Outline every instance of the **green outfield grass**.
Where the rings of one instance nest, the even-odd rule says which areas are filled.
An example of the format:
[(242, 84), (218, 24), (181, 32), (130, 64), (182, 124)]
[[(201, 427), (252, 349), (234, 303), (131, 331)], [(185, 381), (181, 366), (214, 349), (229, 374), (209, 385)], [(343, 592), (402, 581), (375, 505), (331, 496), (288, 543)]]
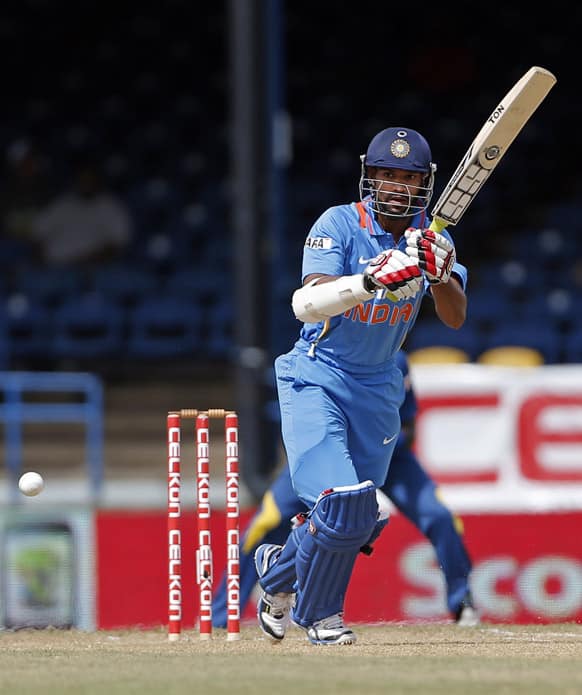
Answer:
[(178, 643), (168, 643), (164, 630), (150, 631), (135, 630), (87, 633), (55, 630), (0, 631), (0, 694), (74, 695), (155, 695), (196, 695), (208, 693), (289, 695), (358, 694), (366, 695), (399, 693), (486, 694), (571, 695), (582, 693), (582, 625), (521, 626), (485, 625), (475, 628), (459, 628), (453, 625), (391, 625), (357, 627), (358, 644), (340, 647), (314, 647), (306, 642), (301, 631), (293, 628), (283, 643), (273, 644), (263, 638), (256, 627), (244, 626), (240, 642), (226, 642), (224, 631), (217, 630), (210, 642), (201, 642), (196, 632), (188, 631)]

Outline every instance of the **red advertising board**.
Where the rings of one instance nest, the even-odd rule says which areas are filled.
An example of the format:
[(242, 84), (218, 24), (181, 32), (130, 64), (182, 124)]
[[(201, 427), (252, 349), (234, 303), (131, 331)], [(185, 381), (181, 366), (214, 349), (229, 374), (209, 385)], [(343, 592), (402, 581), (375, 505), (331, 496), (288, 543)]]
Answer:
[[(572, 512), (471, 514), (463, 515), (466, 542), (474, 563), (472, 583), (476, 601), (484, 619), (490, 622), (509, 623), (549, 623), (565, 621), (582, 621), (582, 545), (577, 529), (582, 525), (582, 511)], [(166, 514), (162, 511), (138, 512), (104, 510), (97, 513), (98, 589), (97, 626), (102, 629), (136, 626), (150, 627), (166, 624), (168, 609), (168, 554)], [(401, 515), (395, 514), (379, 540), (371, 557), (359, 556), (346, 601), (346, 619), (351, 622), (404, 621), (436, 621), (449, 619), (445, 607), (443, 578), (435, 563), (432, 545)], [(194, 514), (183, 517), (183, 573), (184, 628), (193, 627), (197, 616), (195, 576)], [(213, 513), (212, 526), (216, 584), (225, 565), (225, 519), (222, 510)], [(255, 606), (250, 603), (242, 617), (254, 620)], [(245, 524), (253, 510), (242, 510), (241, 525)]]
[[(97, 624), (99, 628), (106, 629), (140, 625), (149, 627), (166, 623), (168, 614), (168, 554), (167, 513), (161, 510), (146, 511), (102, 510), (96, 513), (96, 537), (98, 572)], [(182, 585), (184, 628), (192, 627), (197, 616), (195, 576), (195, 513), (184, 513), (181, 520), (182, 540)], [(226, 535), (224, 510), (212, 512), (212, 546), (215, 569), (216, 583), (226, 563)], [(242, 510), (240, 523), (245, 525), (254, 510)]]
[[(562, 621), (582, 621), (582, 543), (575, 528), (582, 522), (582, 512), (568, 513), (464, 515), (465, 540), (473, 561), (472, 586), (475, 599), (483, 619), (492, 622), (521, 623), (550, 623)], [(445, 608), (444, 581), (436, 564), (432, 545), (401, 515), (392, 518), (371, 558), (359, 557), (346, 600), (346, 618), (354, 622), (443, 620), (450, 618)]]

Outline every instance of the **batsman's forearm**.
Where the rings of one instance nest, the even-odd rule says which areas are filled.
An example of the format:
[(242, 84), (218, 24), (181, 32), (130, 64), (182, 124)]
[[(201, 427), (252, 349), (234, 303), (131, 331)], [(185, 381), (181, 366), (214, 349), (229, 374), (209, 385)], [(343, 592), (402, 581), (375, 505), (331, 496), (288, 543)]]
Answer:
[(302, 287), (294, 292), (292, 299), (292, 307), (296, 318), (301, 321), (316, 323), (340, 314), (357, 305), (374, 297), (374, 290), (370, 291), (366, 288), (364, 281), (365, 277), (361, 273), (356, 275), (335, 277), (327, 276), (315, 276)]
[(464, 323), (466, 318), (467, 300), (466, 296), (459, 282), (452, 276), (449, 282), (431, 286), (431, 291), (434, 299), (436, 312), (440, 320), (446, 325), (455, 329), (459, 329)]

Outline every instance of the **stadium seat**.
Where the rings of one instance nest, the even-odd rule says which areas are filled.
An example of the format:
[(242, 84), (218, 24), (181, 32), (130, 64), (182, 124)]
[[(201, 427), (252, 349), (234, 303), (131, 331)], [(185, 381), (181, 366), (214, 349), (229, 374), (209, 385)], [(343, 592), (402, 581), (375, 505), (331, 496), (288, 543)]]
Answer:
[(582, 327), (579, 327), (567, 334), (564, 340), (564, 362), (577, 364), (578, 363), (582, 363)]
[(526, 320), (537, 321), (541, 320), (550, 322), (554, 328), (558, 328), (575, 324), (578, 315), (575, 310), (576, 302), (576, 294), (574, 290), (565, 288), (557, 288), (551, 289), (546, 287), (541, 289), (537, 292), (532, 293), (523, 304), (519, 311), (520, 316)]
[(24, 295), (18, 294), (8, 298), (3, 307), (2, 312), (4, 319), (10, 347), (11, 358), (18, 360), (26, 359), (45, 358), (50, 356), (52, 336), (51, 313), (42, 304), (32, 301)]
[(205, 304), (213, 299), (216, 293), (216, 289), (221, 283), (220, 279), (222, 276), (220, 270), (208, 267), (197, 269), (190, 267), (184, 268), (178, 268), (169, 276), (167, 281), (164, 286), (165, 291), (181, 299)]
[(561, 229), (553, 225), (549, 227), (532, 230), (527, 229), (517, 234), (512, 239), (511, 244), (514, 258), (527, 259), (528, 263), (537, 269), (542, 269), (547, 278), (557, 277), (562, 283), (564, 279), (564, 271), (573, 255), (579, 255), (579, 243), (576, 236), (568, 232), (566, 228)]
[(478, 330), (473, 325), (465, 324), (461, 329), (457, 330), (447, 327), (439, 319), (419, 319), (408, 336), (404, 347), (409, 354), (421, 348), (432, 347), (448, 347), (460, 349), (472, 359), (477, 353), (481, 344), (481, 340)]
[(0, 311), (0, 371), (6, 370), (12, 367), (10, 362), (11, 358), (11, 349), (6, 321), (6, 316), (4, 311)]
[(486, 350), (477, 357), (477, 363), (485, 365), (499, 366), (524, 367), (534, 367), (544, 364), (544, 358), (541, 352), (533, 348), (520, 346), (501, 346)]
[(227, 297), (208, 307), (207, 315), (208, 331), (208, 336), (205, 344), (207, 356), (213, 359), (218, 359), (228, 357), (234, 345), (233, 330), (233, 307), (231, 298)]
[(180, 357), (195, 357), (201, 346), (201, 324), (202, 314), (197, 304), (168, 295), (141, 300), (129, 313), (128, 353), (130, 357), (149, 359)]
[(491, 348), (502, 347), (526, 347), (536, 350), (542, 354), (544, 363), (559, 363), (561, 348), (561, 337), (559, 332), (553, 328), (551, 324), (545, 323), (539, 320), (517, 320), (498, 323), (488, 334), (483, 351)]
[(515, 260), (507, 260), (502, 262), (484, 262), (478, 265), (475, 270), (476, 280), (476, 286), (481, 291), (494, 293), (503, 292), (508, 302), (521, 300), (530, 290), (534, 281), (539, 285), (546, 285), (546, 273), (540, 266), (535, 269), (535, 278), (531, 267), (524, 262)]
[(497, 322), (501, 320), (505, 320), (514, 315), (514, 304), (512, 300), (511, 295), (504, 287), (497, 286), (489, 288), (477, 288), (469, 292), (467, 306), (467, 316), (471, 323), (478, 325), (484, 328), (489, 328)]
[(14, 282), (15, 289), (28, 297), (33, 301), (37, 301), (48, 306), (56, 306), (68, 299), (82, 292), (85, 278), (81, 271), (73, 267), (65, 267), (53, 266), (49, 267), (43, 266), (27, 266), (21, 271), (17, 272)]
[(70, 298), (55, 310), (53, 324), (54, 328), (53, 353), (56, 358), (84, 359), (107, 358), (123, 355), (124, 339), (124, 312), (120, 306), (93, 293), (76, 298)]
[(140, 268), (121, 263), (103, 265), (95, 269), (91, 276), (90, 283), (92, 290), (108, 299), (125, 306), (134, 304), (139, 300), (154, 294), (158, 290), (159, 282), (157, 274), (149, 268)]
[(408, 360), (410, 364), (454, 364), (467, 363), (471, 361), (469, 356), (465, 351), (454, 347), (439, 346), (420, 348), (408, 354)]

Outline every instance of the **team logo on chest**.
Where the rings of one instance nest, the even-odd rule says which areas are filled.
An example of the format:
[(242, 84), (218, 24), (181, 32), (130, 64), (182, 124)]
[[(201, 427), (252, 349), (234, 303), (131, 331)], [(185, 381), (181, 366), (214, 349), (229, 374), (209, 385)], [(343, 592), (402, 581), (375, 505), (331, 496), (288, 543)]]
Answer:
[(415, 305), (409, 301), (399, 304), (391, 302), (379, 302), (367, 301), (352, 308), (343, 313), (343, 317), (352, 321), (371, 325), (388, 323), (389, 325), (394, 326), (399, 323), (408, 324), (414, 316)]

